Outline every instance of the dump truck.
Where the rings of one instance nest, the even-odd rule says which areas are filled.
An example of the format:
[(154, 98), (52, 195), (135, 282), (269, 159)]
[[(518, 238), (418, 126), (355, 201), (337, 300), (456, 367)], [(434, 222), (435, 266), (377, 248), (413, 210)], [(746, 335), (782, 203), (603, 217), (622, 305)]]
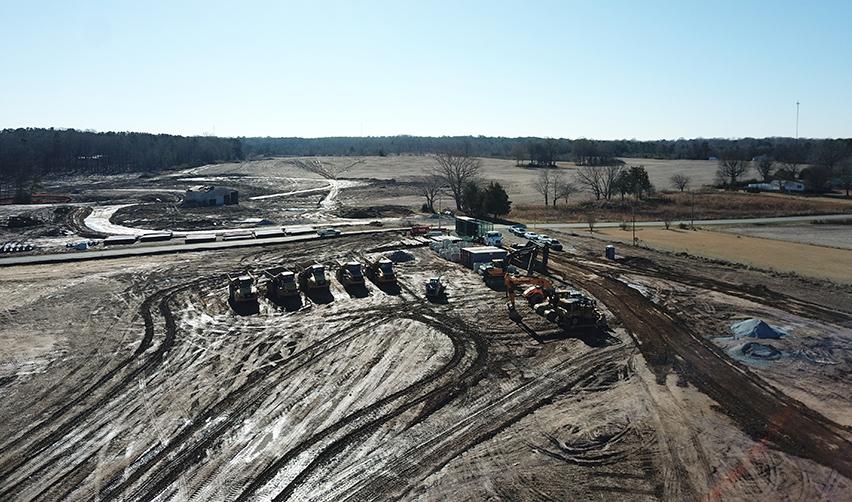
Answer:
[(240, 275), (228, 275), (229, 283), (229, 301), (239, 304), (246, 303), (256, 302), (258, 298), (258, 292), (255, 278), (251, 273), (247, 273)]
[(337, 279), (345, 286), (361, 286), (365, 285), (365, 281), (362, 269), (362, 265), (358, 262), (353, 260), (343, 263), (341, 263), (337, 271)]
[(396, 284), (397, 280), (393, 266), (393, 263), (390, 259), (383, 257), (376, 260), (368, 260), (366, 269), (368, 277), (373, 281), (380, 285), (387, 284)]
[(299, 277), (299, 281), (303, 289), (307, 290), (326, 289), (329, 287), (329, 283), (327, 279), (324, 266), (320, 264), (315, 264), (307, 267), (300, 272)]
[(279, 300), (290, 297), (294, 297), (299, 295), (299, 287), (294, 273), (290, 271), (282, 271), (274, 275), (267, 273), (269, 280), (267, 288), (267, 294), (272, 299)]
[(578, 291), (563, 289), (556, 289), (551, 281), (545, 278), (530, 276), (514, 276), (506, 273), (505, 283), (508, 300), (507, 305), (511, 319), (518, 321), (522, 318), (515, 308), (516, 288), (523, 285), (527, 285), (522, 294), (534, 311), (539, 315), (554, 323), (564, 330), (597, 327), (603, 324), (604, 318), (598, 309), (595, 300)]
[(439, 298), (445, 295), (445, 287), (441, 281), (440, 277), (431, 277), (425, 284), (425, 291), (426, 297), (430, 299), (434, 299)]

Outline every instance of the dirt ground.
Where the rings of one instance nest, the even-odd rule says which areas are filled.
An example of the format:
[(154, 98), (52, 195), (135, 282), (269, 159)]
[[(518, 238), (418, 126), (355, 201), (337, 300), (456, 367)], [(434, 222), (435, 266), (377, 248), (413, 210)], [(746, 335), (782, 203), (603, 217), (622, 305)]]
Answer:
[(765, 225), (743, 226), (725, 228), (720, 230), (740, 235), (770, 239), (803, 243), (852, 250), (852, 225), (814, 224), (804, 225)]
[[(552, 277), (595, 296), (610, 328), (563, 334), (523, 304), (519, 325), (507, 319), (504, 293), (487, 288), (472, 271), (443, 260), (427, 248), (409, 249), (416, 260), (396, 265), (401, 289), (346, 290), (334, 279), (330, 296), (310, 295), (298, 309), (288, 309), (262, 298), (256, 313), (237, 313), (228, 305), (224, 272), (302, 267), (318, 259), (333, 270), (336, 259), (373, 256), (372, 249), (395, 247), (392, 236), (343, 238), (262, 248), (0, 269), (5, 294), (0, 323), (0, 500), (361, 500), (366, 499), (483, 500), (596, 499), (665, 500), (843, 500), (852, 497), (851, 412), (852, 291), (848, 286), (784, 277), (640, 249), (627, 251), (614, 263), (600, 258), (601, 241), (583, 237), (562, 237), (576, 254), (553, 253), (550, 266)], [(790, 331), (789, 338), (771, 341), (784, 356), (770, 361), (748, 357), (730, 340), (729, 323), (757, 316)], [(432, 303), (423, 299), (422, 282), (438, 274), (449, 287), (447, 302)]]
[[(693, 231), (674, 228), (668, 230), (661, 228), (636, 228), (636, 236), (641, 245), (677, 253), (682, 253), (760, 268), (799, 274), (808, 277), (825, 279), (852, 285), (852, 250), (828, 247), (771, 239), (744, 236), (709, 230), (699, 230)], [(594, 231), (597, 235), (620, 242), (632, 243), (632, 231), (615, 228), (604, 228)]]

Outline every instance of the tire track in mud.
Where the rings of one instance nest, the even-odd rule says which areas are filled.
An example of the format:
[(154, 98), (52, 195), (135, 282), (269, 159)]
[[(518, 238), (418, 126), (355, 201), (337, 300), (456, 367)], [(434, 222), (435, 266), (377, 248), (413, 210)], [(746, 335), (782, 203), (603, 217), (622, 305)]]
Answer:
[[(848, 324), (852, 322), (852, 312), (845, 312), (825, 307), (821, 305), (774, 291), (760, 285), (735, 284), (715, 279), (694, 275), (682, 270), (674, 271), (658, 265), (646, 263), (645, 260), (631, 260), (625, 263), (606, 264), (607, 268), (615, 267), (624, 272), (651, 277), (726, 294), (766, 305), (804, 317), (832, 323)], [(584, 265), (589, 264), (600, 265), (599, 262), (594, 262), (583, 261)], [(605, 274), (607, 269), (600, 267), (598, 271)]]
[[(364, 317), (360, 323), (344, 326), (343, 330), (355, 332), (341, 338), (340, 332), (336, 332), (308, 347), (284, 359), (273, 361), (276, 365), (264, 365), (247, 376), (246, 382), (219, 401), (200, 413), (187, 428), (182, 430), (154, 455), (148, 455), (144, 463), (136, 466), (130, 474), (123, 474), (105, 484), (99, 495), (101, 500), (111, 500), (123, 496), (125, 491), (153, 469), (158, 469), (149, 476), (154, 479), (143, 484), (129, 497), (134, 500), (147, 500), (153, 498), (181, 475), (187, 467), (203, 460), (209, 448), (230, 429), (256, 410), (272, 389), (284, 379), (340, 346), (367, 333), (368, 328), (378, 322), (377, 314)], [(287, 370), (280, 378), (259, 386), (270, 374), (282, 370)], [(226, 416), (226, 420), (216, 422), (210, 430), (202, 431), (207, 425), (207, 421), (218, 416)], [(189, 441), (193, 435), (200, 432), (202, 437), (183, 450), (177, 451)]]
[(676, 356), (681, 358), (690, 382), (720, 405), (729, 416), (752, 438), (767, 440), (777, 448), (789, 454), (809, 459), (852, 478), (852, 443), (845, 438), (842, 427), (771, 386), (749, 370), (726, 356), (723, 352), (659, 306), (611, 275), (586, 266), (556, 258), (551, 260), (551, 269), (560, 273), (568, 280), (584, 288), (616, 314), (634, 338), (652, 371), (664, 380)]
[[(172, 320), (171, 331), (167, 320), (165, 335), (157, 350), (148, 357), (145, 362), (123, 378), (94, 403), (67, 420), (40, 439), (36, 439), (34, 443), (23, 451), (23, 458), (19, 458), (16, 462), (8, 461), (1, 466), (0, 487), (16, 471), (41, 455), (47, 449), (62, 441), (74, 427), (82, 423), (114, 398), (140, 375), (159, 364), (174, 342), (174, 325)], [(65, 413), (81, 403), (133, 362), (148, 349), (152, 346), (155, 329), (150, 307), (158, 300), (160, 313), (167, 311), (166, 304), (169, 298), (186, 289), (194, 287), (206, 279), (161, 290), (147, 297), (139, 309), (145, 324), (144, 334), (139, 346), (132, 356), (111, 370), (91, 386), (34, 428), (36, 431), (54, 425), (50, 422), (57, 420)], [(23, 483), (32, 480), (33, 476), (51, 465), (47, 460), (33, 473), (0, 491), (0, 499), (18, 491)], [(29, 438), (35, 433), (31, 428), (28, 433), (20, 438)]]
[[(523, 383), (475, 410), (448, 429), (436, 432), (431, 438), (412, 447), (380, 466), (381, 458), (361, 462), (362, 467), (365, 463), (373, 464), (361, 470), (374, 469), (369, 478), (349, 489), (344, 500), (361, 500), (379, 498), (403, 499), (417, 484), (442, 469), (455, 458), (482, 443), (492, 439), (505, 430), (542, 407), (551, 403), (554, 398), (573, 390), (581, 391), (594, 390), (586, 388), (584, 384), (617, 379), (623, 367), (612, 364), (612, 358), (624, 349), (624, 345), (616, 344), (580, 356), (562, 361), (555, 366), (547, 368), (542, 376)], [(602, 370), (615, 373), (603, 376)], [(564, 374), (562, 379), (553, 375)]]
[[(254, 493), (268, 483), (288, 464), (315, 445), (353, 424), (353, 429), (328, 444), (288, 485), (286, 489), (298, 486), (315, 468), (334, 456), (352, 442), (415, 406), (437, 398), (441, 400), (441, 404), (432, 403), (430, 414), (451, 401), (464, 387), (475, 384), (478, 378), (466, 383), (472, 376), (482, 376), (486, 370), (487, 344), (479, 333), (468, 331), (456, 331), (451, 328), (454, 324), (442, 315), (433, 313), (425, 314), (409, 310), (407, 318), (428, 325), (449, 337), (454, 347), (453, 357), (439, 369), (405, 388), (390, 395), (350, 415), (298, 444), (262, 471), (242, 492), (236, 500), (241, 501), (249, 500)], [(457, 368), (462, 363), (471, 348), (475, 353), (470, 365), (455, 379), (445, 383), (415, 398), (406, 400), (401, 404), (374, 418), (370, 418), (396, 402), (418, 393)], [(426, 418), (429, 414), (422, 414), (416, 418), (418, 422)], [(356, 422), (368, 420), (359, 426)], [(447, 392), (455, 388), (455, 393)]]

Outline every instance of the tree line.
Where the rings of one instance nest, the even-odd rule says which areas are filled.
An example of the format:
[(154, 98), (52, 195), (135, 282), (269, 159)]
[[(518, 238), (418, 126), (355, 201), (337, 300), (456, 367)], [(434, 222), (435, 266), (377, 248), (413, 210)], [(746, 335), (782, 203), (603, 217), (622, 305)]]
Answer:
[(26, 198), (41, 178), (50, 175), (77, 174), (112, 174), (130, 172), (146, 172), (181, 166), (191, 167), (218, 161), (228, 161), (244, 159), (242, 142), (235, 138), (196, 137), (126, 132), (110, 132), (100, 133), (70, 129), (19, 128), (0, 130), (0, 192), (3, 196), (12, 193), (18, 198)]
[(852, 154), (852, 139), (798, 139), (783, 137), (730, 139), (710, 138), (641, 141), (637, 140), (607, 140), (523, 137), (451, 136), (435, 137), (403, 136), (303, 138), (240, 138), (246, 155), (252, 157), (275, 156), (377, 156), (409, 154), (422, 155), (452, 151), (472, 156), (513, 159), (520, 165), (544, 166), (552, 165), (557, 161), (572, 161), (579, 164), (602, 165), (617, 157), (702, 160), (733, 156), (748, 161), (761, 156), (768, 156), (780, 162), (790, 161), (805, 164), (825, 150), (827, 144)]

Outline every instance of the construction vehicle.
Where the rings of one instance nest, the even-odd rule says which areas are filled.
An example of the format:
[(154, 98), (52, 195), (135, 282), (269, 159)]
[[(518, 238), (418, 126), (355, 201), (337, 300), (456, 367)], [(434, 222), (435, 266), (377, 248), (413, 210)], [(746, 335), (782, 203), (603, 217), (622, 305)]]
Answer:
[(529, 304), (537, 314), (556, 324), (564, 330), (597, 327), (603, 323), (604, 317), (597, 308), (596, 301), (578, 291), (556, 289), (551, 281), (545, 278), (530, 276), (515, 276), (507, 273), (504, 280), (508, 299), (509, 316), (512, 320), (520, 321), (522, 317), (517, 311), (515, 305), (515, 288), (524, 285), (529, 285), (522, 294)]
[(286, 298), (295, 297), (299, 295), (299, 287), (294, 273), (290, 271), (282, 271), (277, 274), (266, 273), (269, 278), (267, 289), (267, 293), (270, 298), (274, 300), (282, 300)]
[(397, 280), (393, 267), (393, 263), (389, 258), (381, 257), (374, 261), (368, 259), (366, 271), (369, 278), (376, 283), (380, 285), (387, 285), (396, 284)]
[(498, 247), (502, 246), (502, 234), (498, 231), (490, 230), (492, 231), (487, 231), (484, 235), (480, 236), (475, 239), (476, 241), (485, 245)]
[(324, 265), (318, 264), (314, 264), (302, 270), (299, 275), (299, 282), (303, 290), (309, 290), (326, 289), (329, 287), (329, 283), (326, 277)]
[(343, 263), (341, 263), (337, 271), (337, 277), (343, 286), (365, 286), (365, 281), (361, 264), (358, 262), (353, 260)]
[[(479, 272), (483, 277), (487, 286), (494, 287), (504, 283), (504, 277), (508, 272), (508, 267), (511, 266), (519, 267), (527, 272), (527, 274), (532, 274), (534, 270), (546, 270), (549, 257), (549, 247), (531, 242), (511, 252), (504, 258), (494, 259), (489, 263), (479, 268)], [(541, 253), (541, 260), (537, 261), (538, 253)]]
[(426, 234), (433, 229), (429, 226), (421, 225), (415, 225), (410, 228), (410, 236), (420, 236)]
[(445, 287), (441, 281), (439, 277), (431, 277), (425, 284), (425, 294), (428, 299), (437, 299), (443, 297), (445, 294)]
[(245, 274), (236, 276), (228, 274), (229, 284), (229, 301), (238, 304), (256, 302), (258, 298), (258, 292), (255, 277), (250, 273), (246, 272)]

